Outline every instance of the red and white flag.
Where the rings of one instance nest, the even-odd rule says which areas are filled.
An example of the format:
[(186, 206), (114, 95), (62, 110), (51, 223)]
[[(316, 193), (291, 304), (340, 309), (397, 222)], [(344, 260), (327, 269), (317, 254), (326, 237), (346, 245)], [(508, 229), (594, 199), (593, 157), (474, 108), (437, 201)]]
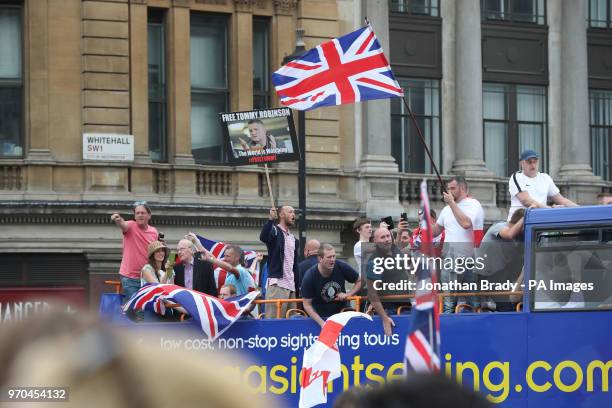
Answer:
[(337, 347), (336, 342), (342, 330), (349, 320), (354, 317), (362, 317), (372, 320), (371, 316), (363, 313), (355, 312), (343, 312), (331, 316), (326, 321), (316, 342), (304, 351), (303, 366), (300, 375), (300, 393), (299, 408), (307, 408), (327, 402), (327, 387), (328, 383), (341, 376), (341, 361), (339, 351)]

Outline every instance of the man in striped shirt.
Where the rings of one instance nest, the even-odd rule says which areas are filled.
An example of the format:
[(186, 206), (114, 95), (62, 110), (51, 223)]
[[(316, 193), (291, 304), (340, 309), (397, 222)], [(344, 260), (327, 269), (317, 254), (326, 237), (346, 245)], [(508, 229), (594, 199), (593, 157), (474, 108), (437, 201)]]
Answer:
[[(295, 210), (289, 206), (281, 206), (277, 211), (275, 207), (270, 209), (269, 217), (260, 234), (260, 241), (266, 244), (268, 252), (268, 278), (266, 290), (266, 299), (287, 299), (296, 297), (296, 291), (299, 286), (297, 282), (299, 278), (298, 259), (299, 242), (290, 231), (290, 227), (295, 225)], [(266, 306), (266, 318), (277, 318), (277, 305), (269, 302)], [(280, 316), (284, 318), (288, 307), (288, 303), (282, 303)], [(275, 221), (278, 217), (279, 223), (275, 226)]]

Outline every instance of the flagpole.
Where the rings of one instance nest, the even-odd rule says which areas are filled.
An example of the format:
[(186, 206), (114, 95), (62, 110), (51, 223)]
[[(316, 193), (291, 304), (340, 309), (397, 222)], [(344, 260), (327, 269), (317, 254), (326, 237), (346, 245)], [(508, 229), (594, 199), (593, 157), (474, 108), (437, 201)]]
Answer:
[(275, 205), (274, 198), (272, 190), (270, 178), (269, 174), (269, 170), (266, 162), (264, 165), (267, 183), (268, 186), (271, 203), (271, 207), (276, 209)]
[[(408, 111), (422, 143), (428, 156), (430, 160), (439, 182), (443, 190), (446, 191), (443, 180), (442, 179), (428, 147), (421, 130), (417, 122), (413, 112), (406, 101), (405, 97), (402, 95), (402, 100), (405, 106)], [(366, 25), (370, 27), (374, 31), (366, 15), (364, 18)]]
[(406, 109), (409, 113), (412, 121), (416, 129), (423, 146), (429, 158), (438, 180), (440, 184), (443, 191), (446, 191), (444, 184), (431, 153), (427, 144), (420, 128), (417, 122), (414, 114), (407, 102), (404, 95), (402, 96), (402, 100)]
[[(304, 251), (306, 240), (307, 220), (306, 197), (306, 148), (305, 143), (306, 139), (305, 130), (305, 112), (302, 110), (297, 110), (297, 123), (298, 127), (297, 131), (299, 156), (298, 167), (298, 196), (299, 214), (298, 223), (299, 253), (299, 260), (304, 260)], [(293, 53), (285, 57), (281, 63), (284, 65), (298, 58), (305, 53), (306, 50), (303, 38), (305, 32), (304, 28), (296, 28), (296, 45)]]
[[(434, 342), (435, 340), (433, 336), (433, 313), (429, 313), (428, 319), (429, 321), (429, 337), (431, 344), (433, 351), (434, 349), (434, 354), (437, 354), (438, 352), (439, 351), (434, 348)], [(432, 369), (433, 369), (433, 360), (432, 362), (432, 367), (429, 368)]]

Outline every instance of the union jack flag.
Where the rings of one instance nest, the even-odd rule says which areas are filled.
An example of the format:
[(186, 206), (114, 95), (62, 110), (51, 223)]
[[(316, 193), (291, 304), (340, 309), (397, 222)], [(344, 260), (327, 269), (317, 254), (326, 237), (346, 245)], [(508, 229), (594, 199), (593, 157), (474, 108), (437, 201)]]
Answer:
[[(436, 283), (436, 273), (433, 262), (427, 262), (425, 265), (421, 264), (417, 272), (418, 276), (416, 296), (416, 304), (412, 312), (411, 326), (407, 338), (405, 348), (405, 373), (416, 372), (440, 372), (440, 338), (439, 307), (436, 290), (429, 288)], [(430, 209), (426, 183), (424, 179), (421, 184), (421, 203), (424, 215), (421, 222), (421, 227), (423, 231), (421, 247), (423, 255), (433, 256), (434, 252), (431, 227)]]
[[(217, 258), (223, 258), (227, 244), (220, 242), (208, 239), (202, 236), (196, 235), (202, 246)], [(218, 291), (224, 285), (228, 272), (220, 268), (216, 268), (214, 272), (215, 276), (215, 281)], [(251, 268), (254, 262), (256, 262), (257, 255), (256, 251), (250, 250), (244, 250), (244, 259), (245, 267), (249, 269)], [(259, 279), (260, 269), (258, 264), (251, 274), (256, 285), (259, 284)]]
[(272, 81), (280, 98), (281, 104), (297, 110), (308, 110), (320, 107), (353, 103), (373, 99), (383, 99), (403, 96), (403, 92), (394, 76), (380, 44), (370, 26), (366, 26), (356, 31), (323, 43), (308, 51), (297, 59), (288, 63), (272, 74)]
[(151, 311), (161, 315), (165, 315), (165, 305), (163, 301), (167, 301), (180, 304), (199, 325), (210, 340), (214, 340), (230, 327), (259, 294), (259, 292), (250, 292), (245, 295), (226, 300), (222, 300), (206, 294), (174, 285), (153, 283), (142, 287), (139, 291), (135, 293), (123, 307), (124, 313), (130, 309)]

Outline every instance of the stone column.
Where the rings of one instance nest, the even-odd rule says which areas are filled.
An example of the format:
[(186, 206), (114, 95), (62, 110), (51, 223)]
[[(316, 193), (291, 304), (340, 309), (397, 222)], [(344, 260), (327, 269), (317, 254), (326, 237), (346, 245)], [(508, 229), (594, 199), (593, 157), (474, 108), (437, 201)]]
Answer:
[(455, 144), (456, 154), (452, 169), (453, 173), (469, 176), (476, 176), (483, 173), (490, 174), (485, 165), (483, 158), (483, 139), (482, 90), (482, 65), (480, 0), (459, 0), (454, 3), (456, 8), (455, 29), (455, 40), (461, 49), (456, 53), (455, 64)]
[[(271, 70), (275, 71), (281, 66), (283, 58), (293, 53), (296, 43), (296, 28), (298, 25), (298, 19), (300, 3), (298, 0), (273, 0), (274, 16), (271, 27), (272, 42), (273, 46), (271, 52)], [(298, 183), (296, 169), (298, 168), (297, 163), (279, 163), (272, 166), (271, 175), (272, 190), (276, 192), (275, 199), (277, 203), (293, 205), (297, 207), (298, 201)], [(272, 92), (272, 97), (271, 106), (280, 106), (276, 92)], [(249, 184), (254, 187), (255, 179), (249, 176)], [(267, 196), (263, 203), (266, 206), (270, 206)], [(241, 176), (241, 187), (245, 181), (245, 176)], [(294, 123), (297, 131), (297, 118)], [(297, 117), (297, 112), (294, 112), (294, 117)]]
[[(404, 211), (399, 202), (399, 193), (398, 184), (399, 176), (397, 164), (391, 154), (391, 132), (390, 99), (368, 101), (360, 105), (363, 117), (362, 134), (355, 137), (362, 137), (362, 156), (360, 162), (360, 196), (356, 198), (362, 203), (362, 210), (366, 211), (368, 217), (375, 218), (390, 215), (396, 216)], [(361, 16), (368, 18), (387, 57), (389, 56), (389, 23), (388, 0), (369, 0), (362, 2)]]
[(590, 165), (589, 120), (588, 87), (586, 13), (587, 8), (586, 0), (562, 1), (561, 32), (561, 58), (562, 142), (563, 146), (562, 157), (562, 164), (559, 175), (568, 178), (593, 176), (592, 169)]
[[(234, 0), (235, 8), (235, 13), (233, 17), (232, 32), (233, 39), (231, 43), (236, 45), (233, 49), (231, 60), (235, 62), (230, 66), (231, 111), (245, 111), (253, 108), (253, 10), (255, 0)], [(234, 173), (237, 180), (237, 191), (236, 204), (255, 204), (260, 199), (258, 189), (258, 174), (254, 172), (246, 172), (242, 171)]]
[[(48, 114), (49, 94), (48, 84), (49, 80), (48, 32), (48, 1), (44, 0), (33, 5), (31, 1), (26, 3), (24, 23), (24, 32), (29, 46), (23, 52), (22, 63), (27, 65), (28, 69), (24, 71), (24, 91), (28, 108), (24, 110), (25, 120), (25, 125), (21, 142), (24, 154), (25, 163), (36, 163), (37, 165), (24, 168), (23, 181), (28, 184), (24, 187), (25, 192), (24, 199), (46, 199), (53, 194), (53, 174), (51, 166), (54, 160), (51, 154), (49, 142), (49, 118)], [(25, 142), (29, 138), (29, 143)]]
[(138, 3), (133, 1), (129, 4), (130, 10), (130, 67), (131, 87), (130, 91), (132, 115), (131, 122), (131, 132), (134, 136), (135, 151), (134, 152), (135, 162), (140, 163), (151, 163), (149, 152), (148, 127), (148, 75), (147, 58), (148, 54), (147, 33), (147, 5), (144, 3)]
[[(151, 164), (151, 158), (149, 152), (148, 103), (148, 28), (147, 5), (141, 0), (131, 0), (129, 5), (130, 9), (130, 33), (130, 83), (131, 113), (131, 132), (134, 137), (134, 162), (138, 164)], [(155, 200), (154, 189), (154, 179), (153, 170), (148, 166), (131, 168), (131, 191), (138, 199), (150, 201)]]
[(169, 161), (176, 166), (171, 175), (171, 187), (174, 202), (198, 200), (195, 194), (196, 184), (196, 174), (192, 169), (183, 167), (195, 164), (191, 150), (192, 143), (191, 136), (191, 89), (190, 66), (190, 14), (189, 3), (183, 0), (174, 0), (168, 16), (168, 46), (167, 50), (168, 66), (168, 119), (169, 127), (168, 148)]
[(588, 204), (596, 202), (596, 196), (601, 190), (603, 183), (602, 179), (593, 174), (591, 166), (589, 115), (587, 36), (586, 12), (587, 8), (586, 0), (561, 2), (561, 26), (560, 39), (561, 67), (560, 71), (561, 85), (561, 159), (561, 166), (559, 170), (557, 183), (562, 190), (564, 195), (578, 204)]
[[(271, 70), (274, 71), (280, 67), (285, 56), (292, 54), (295, 47), (295, 30), (297, 26), (296, 21), (296, 12), (298, 5), (298, 0), (274, 0), (274, 16), (270, 27), (270, 31), (272, 46), (270, 51), (271, 63)], [(277, 93), (272, 91), (271, 106), (280, 106)]]
[[(455, 68), (454, 64), (448, 63), (442, 64), (441, 97), (442, 119), (441, 117), (442, 140), (442, 169), (446, 171), (451, 168), (455, 158)], [(455, 0), (441, 0), (440, 8), (442, 21), (442, 61), (455, 61), (456, 46), (455, 35)]]
[(168, 100), (169, 106), (168, 113), (169, 133), (168, 141), (170, 161), (176, 164), (193, 164), (194, 160), (191, 151), (191, 126), (190, 121), (191, 111), (190, 66), (190, 17), (188, 4), (175, 1), (168, 14), (168, 47), (167, 51), (168, 65)]
[(28, 95), (28, 108), (26, 112), (29, 128), (24, 134), (29, 134), (29, 146), (23, 139), (22, 144), (25, 153), (26, 163), (34, 162), (39, 164), (43, 162), (50, 163), (54, 161), (52, 157), (49, 145), (49, 118), (48, 114), (49, 96), (49, 57), (48, 53), (49, 47), (48, 41), (49, 29), (48, 17), (49, 7), (48, 0), (37, 2), (35, 6), (31, 1), (27, 5), (24, 22), (27, 38), (30, 46), (25, 50), (22, 61), (27, 61), (28, 67), (24, 78)]
[(454, 113), (454, 121), (451, 135), (443, 135), (445, 142), (452, 138), (454, 150), (445, 154), (445, 158), (449, 158), (449, 153), (454, 153), (454, 160), (450, 173), (464, 175), (468, 179), (470, 195), (478, 199), (485, 209), (487, 220), (504, 218), (496, 204), (495, 175), (487, 169), (484, 160), (484, 150), (482, 92), (482, 49), (480, 0), (458, 0), (454, 2), (455, 11), (454, 19), (444, 24), (454, 23), (454, 44), (448, 44), (453, 41), (447, 38), (445, 42), (447, 47), (446, 52), (454, 56), (454, 75), (449, 79), (455, 83), (446, 84), (450, 89), (445, 90), (450, 95), (454, 87), (453, 107)]
[(561, 75), (562, 60), (561, 44), (562, 30), (562, 2), (555, 0), (548, 0), (546, 7), (548, 29), (548, 74), (549, 78), (548, 95), (548, 170), (550, 175), (557, 175), (562, 164), (562, 154), (563, 150), (561, 133), (562, 129), (562, 93), (563, 83)]
[(252, 9), (254, 5), (254, 0), (235, 0), (235, 11), (232, 30), (233, 41), (230, 43), (234, 44), (231, 60), (235, 62), (230, 66), (231, 108), (240, 111), (252, 109), (253, 103), (253, 49), (253, 26)]

